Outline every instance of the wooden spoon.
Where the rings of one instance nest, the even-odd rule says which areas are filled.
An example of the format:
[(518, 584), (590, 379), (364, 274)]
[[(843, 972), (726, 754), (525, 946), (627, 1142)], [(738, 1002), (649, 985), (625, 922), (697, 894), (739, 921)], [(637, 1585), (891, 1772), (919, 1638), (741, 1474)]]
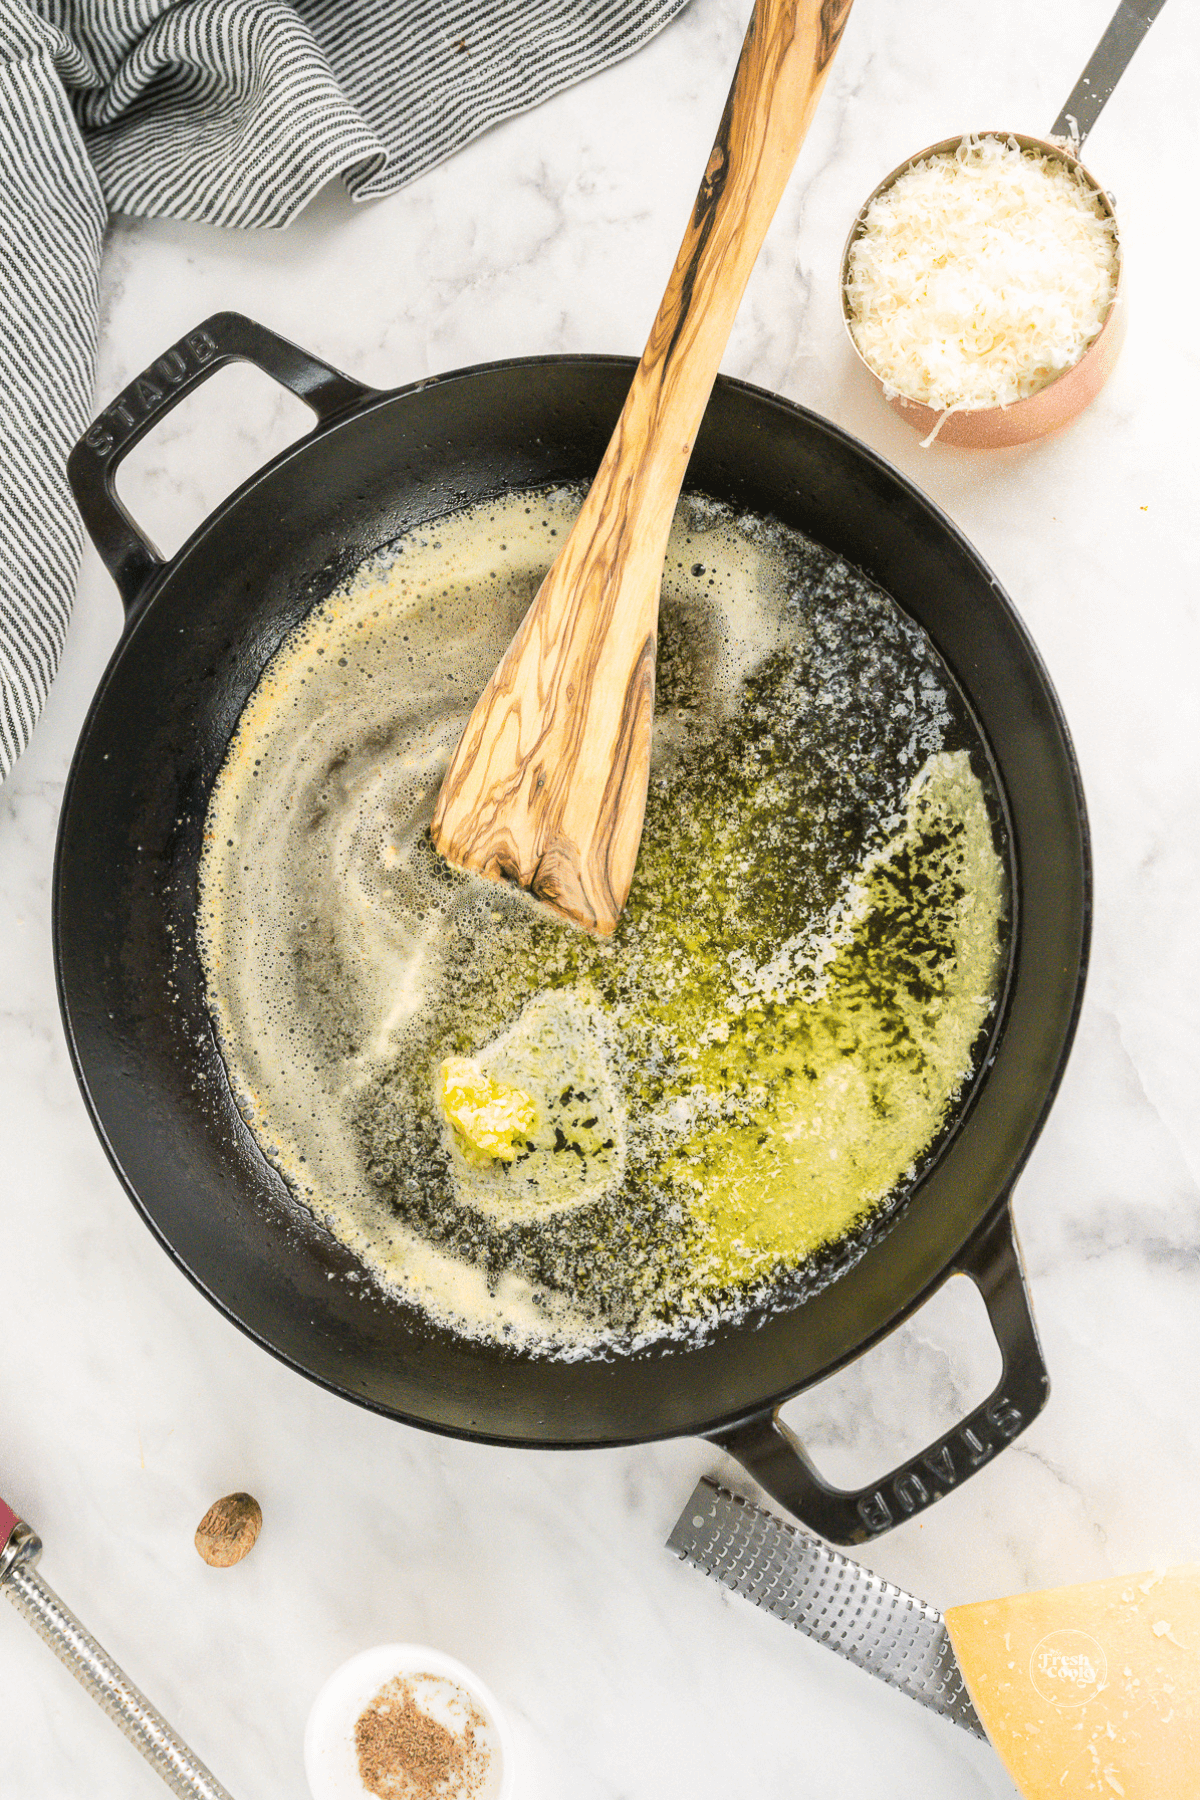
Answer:
[(576, 523), (470, 717), (441, 788), (432, 825), (433, 844), (450, 863), (527, 889), (558, 912), (601, 936), (612, 934), (629, 893), (644, 822), (653, 713), (658, 605), (666, 543), (690, 454), (744, 288), (811, 121), (852, 0), (757, 0), (695, 208), (621, 416)]

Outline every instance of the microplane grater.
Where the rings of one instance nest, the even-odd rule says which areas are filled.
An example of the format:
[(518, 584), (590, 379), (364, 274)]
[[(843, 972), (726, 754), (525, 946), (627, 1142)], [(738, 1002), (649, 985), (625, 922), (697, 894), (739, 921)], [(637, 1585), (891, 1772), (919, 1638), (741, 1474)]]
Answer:
[(179, 1800), (232, 1800), (231, 1796), (36, 1572), (43, 1545), (36, 1532), (0, 1496), (0, 1590), (160, 1776)]
[(876, 1575), (816, 1538), (706, 1477), (700, 1480), (667, 1541), (680, 1558), (863, 1669), (981, 1738), (986, 1737), (968, 1694), (941, 1612)]

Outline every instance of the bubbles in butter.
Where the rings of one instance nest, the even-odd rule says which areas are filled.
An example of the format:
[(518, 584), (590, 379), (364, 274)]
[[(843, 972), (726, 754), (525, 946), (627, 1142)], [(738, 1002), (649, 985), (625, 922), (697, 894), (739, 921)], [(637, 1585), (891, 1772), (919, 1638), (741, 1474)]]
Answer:
[[(654, 748), (645, 833), (630, 901), (614, 938), (597, 942), (510, 890), (449, 869), (432, 851), (427, 825), (452, 746), (578, 509), (574, 490), (513, 495), (409, 533), (323, 603), (280, 649), (247, 704), (211, 801), (201, 873), (201, 944), (209, 1001), (236, 1098), (261, 1146), (295, 1192), (389, 1290), (459, 1331), (564, 1356), (699, 1332), (750, 1307), (790, 1304), (849, 1264), (905, 1197), (975, 1065), (1000, 983), (1005, 949), (1005, 884), (983, 749), (928, 639), (876, 587), (801, 536), (693, 495), (680, 505), (664, 576)], [(476, 1155), (442, 1103), (438, 1074), (449, 1059), (467, 1059), (496, 1092), (528, 1097), (533, 1118), (503, 1138), (514, 1154)]]

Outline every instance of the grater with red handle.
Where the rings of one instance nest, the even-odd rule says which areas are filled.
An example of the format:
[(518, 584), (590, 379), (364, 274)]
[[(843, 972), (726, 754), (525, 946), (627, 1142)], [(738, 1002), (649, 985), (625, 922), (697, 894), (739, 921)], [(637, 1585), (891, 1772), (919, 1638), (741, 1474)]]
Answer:
[(35, 1567), (43, 1548), (36, 1532), (0, 1497), (0, 1589), (181, 1800), (231, 1800), (231, 1796), (37, 1574)]

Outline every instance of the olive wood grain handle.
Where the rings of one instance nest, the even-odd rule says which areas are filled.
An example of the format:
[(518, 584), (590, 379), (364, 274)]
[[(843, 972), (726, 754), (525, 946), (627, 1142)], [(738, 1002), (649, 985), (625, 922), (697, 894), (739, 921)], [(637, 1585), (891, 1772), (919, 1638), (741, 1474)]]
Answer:
[(812, 118), (852, 0), (758, 0), (692, 215), (629, 395), (581, 514), (469, 720), (443, 786), (432, 826), (435, 845), (452, 863), (518, 884), (594, 932), (612, 932), (628, 895), (643, 827), (653, 710), (658, 602), (667, 538), (692, 447), (747, 280)]

